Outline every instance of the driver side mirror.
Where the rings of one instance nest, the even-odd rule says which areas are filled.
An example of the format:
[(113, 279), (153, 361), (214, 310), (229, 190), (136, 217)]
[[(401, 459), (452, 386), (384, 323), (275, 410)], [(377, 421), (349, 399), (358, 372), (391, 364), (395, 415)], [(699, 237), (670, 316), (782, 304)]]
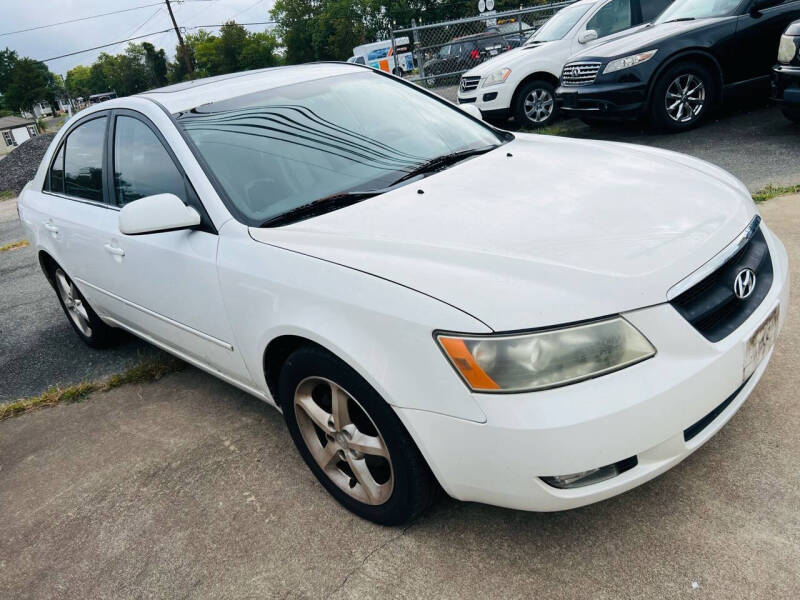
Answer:
[(483, 116), (480, 110), (475, 105), (470, 103), (460, 104), (457, 105), (462, 111), (479, 120), (483, 120)]
[(201, 222), (201, 215), (193, 208), (185, 205), (182, 200), (173, 194), (166, 193), (149, 196), (136, 200), (127, 204), (121, 209), (119, 217), (119, 229), (122, 234), (131, 235), (162, 232), (197, 227)]
[(755, 0), (751, 6), (750, 11), (751, 15), (755, 15), (759, 13), (763, 10), (782, 4), (785, 0)]
[(592, 41), (598, 39), (598, 32), (592, 28), (581, 33), (578, 38), (578, 42), (581, 44), (585, 44)]

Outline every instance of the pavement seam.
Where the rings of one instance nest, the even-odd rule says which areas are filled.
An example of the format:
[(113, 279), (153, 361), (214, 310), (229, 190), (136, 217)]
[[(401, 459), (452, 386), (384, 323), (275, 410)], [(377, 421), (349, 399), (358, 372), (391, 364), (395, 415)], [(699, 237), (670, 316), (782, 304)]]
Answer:
[(344, 588), (351, 577), (353, 575), (364, 567), (371, 557), (388, 546), (401, 537), (417, 522), (414, 520), (407, 525), (397, 534), (391, 537), (379, 544), (364, 556), (361, 562), (354, 568), (346, 574), (342, 581), (331, 593), (326, 596), (326, 600), (330, 599)]

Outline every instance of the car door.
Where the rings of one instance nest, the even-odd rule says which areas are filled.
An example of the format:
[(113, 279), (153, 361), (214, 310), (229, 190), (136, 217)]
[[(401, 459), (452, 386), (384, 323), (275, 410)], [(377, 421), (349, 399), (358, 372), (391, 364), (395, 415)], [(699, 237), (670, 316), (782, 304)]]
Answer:
[(732, 65), (732, 73), (727, 74), (726, 83), (735, 83), (769, 75), (772, 66), (776, 60), (781, 35), (790, 22), (800, 17), (800, 0), (789, 0), (772, 7), (751, 12), (753, 0), (746, 5), (746, 11), (738, 17), (736, 33), (736, 46), (741, 49)]
[(61, 141), (50, 163), (42, 192), (31, 196), (30, 206), (41, 215), (36, 220), (42, 229), (38, 234), (41, 244), (79, 288), (96, 312), (102, 316), (108, 313), (106, 298), (96, 293), (95, 287), (104, 277), (104, 271), (109, 265), (103, 247), (105, 229), (116, 226), (119, 211), (110, 204), (104, 181), (103, 159), (109, 114), (105, 111), (90, 115), (73, 125)]
[(218, 236), (191, 184), (159, 132), (144, 116), (134, 111), (114, 110), (110, 118), (106, 160), (109, 167), (106, 184), (114, 204), (121, 209), (129, 203), (151, 195), (171, 193), (201, 212), (202, 222), (198, 228), (133, 235), (120, 234), (117, 222), (106, 230), (103, 245), (107, 253), (103, 279), (97, 288), (109, 298), (114, 319), (137, 334), (177, 351), (243, 383), (250, 379), (233, 341), (233, 336), (223, 304), (216, 266)]

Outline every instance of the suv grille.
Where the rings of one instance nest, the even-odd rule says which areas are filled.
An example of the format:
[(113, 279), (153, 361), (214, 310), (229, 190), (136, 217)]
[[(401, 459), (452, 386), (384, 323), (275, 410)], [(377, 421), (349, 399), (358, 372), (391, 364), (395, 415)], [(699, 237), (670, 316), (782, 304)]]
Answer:
[[(719, 268), (671, 301), (672, 306), (685, 318), (707, 339), (712, 342), (718, 342), (738, 328), (756, 309), (766, 296), (771, 286), (773, 277), (773, 267), (766, 241), (760, 228), (754, 227), (752, 235), (740, 249)], [(739, 299), (734, 292), (734, 282), (741, 269), (750, 268), (755, 274), (755, 287), (751, 294), (744, 299)], [(757, 227), (759, 221), (753, 221)]]
[(467, 77), (462, 77), (460, 84), (460, 90), (463, 92), (471, 91), (477, 88), (479, 84), (481, 77), (479, 76), (471, 76)]
[(567, 86), (578, 86), (587, 85), (593, 83), (600, 69), (601, 63), (597, 62), (574, 62), (566, 65), (562, 71), (561, 80), (562, 85)]

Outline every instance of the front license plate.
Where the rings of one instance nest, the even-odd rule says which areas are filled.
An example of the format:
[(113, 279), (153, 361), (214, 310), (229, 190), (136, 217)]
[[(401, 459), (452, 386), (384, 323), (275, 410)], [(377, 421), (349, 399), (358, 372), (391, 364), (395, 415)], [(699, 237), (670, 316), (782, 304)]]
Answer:
[(743, 375), (745, 381), (755, 370), (769, 351), (774, 345), (778, 330), (779, 314), (779, 306), (777, 306), (766, 319), (751, 336), (747, 342), (745, 353), (745, 361)]

